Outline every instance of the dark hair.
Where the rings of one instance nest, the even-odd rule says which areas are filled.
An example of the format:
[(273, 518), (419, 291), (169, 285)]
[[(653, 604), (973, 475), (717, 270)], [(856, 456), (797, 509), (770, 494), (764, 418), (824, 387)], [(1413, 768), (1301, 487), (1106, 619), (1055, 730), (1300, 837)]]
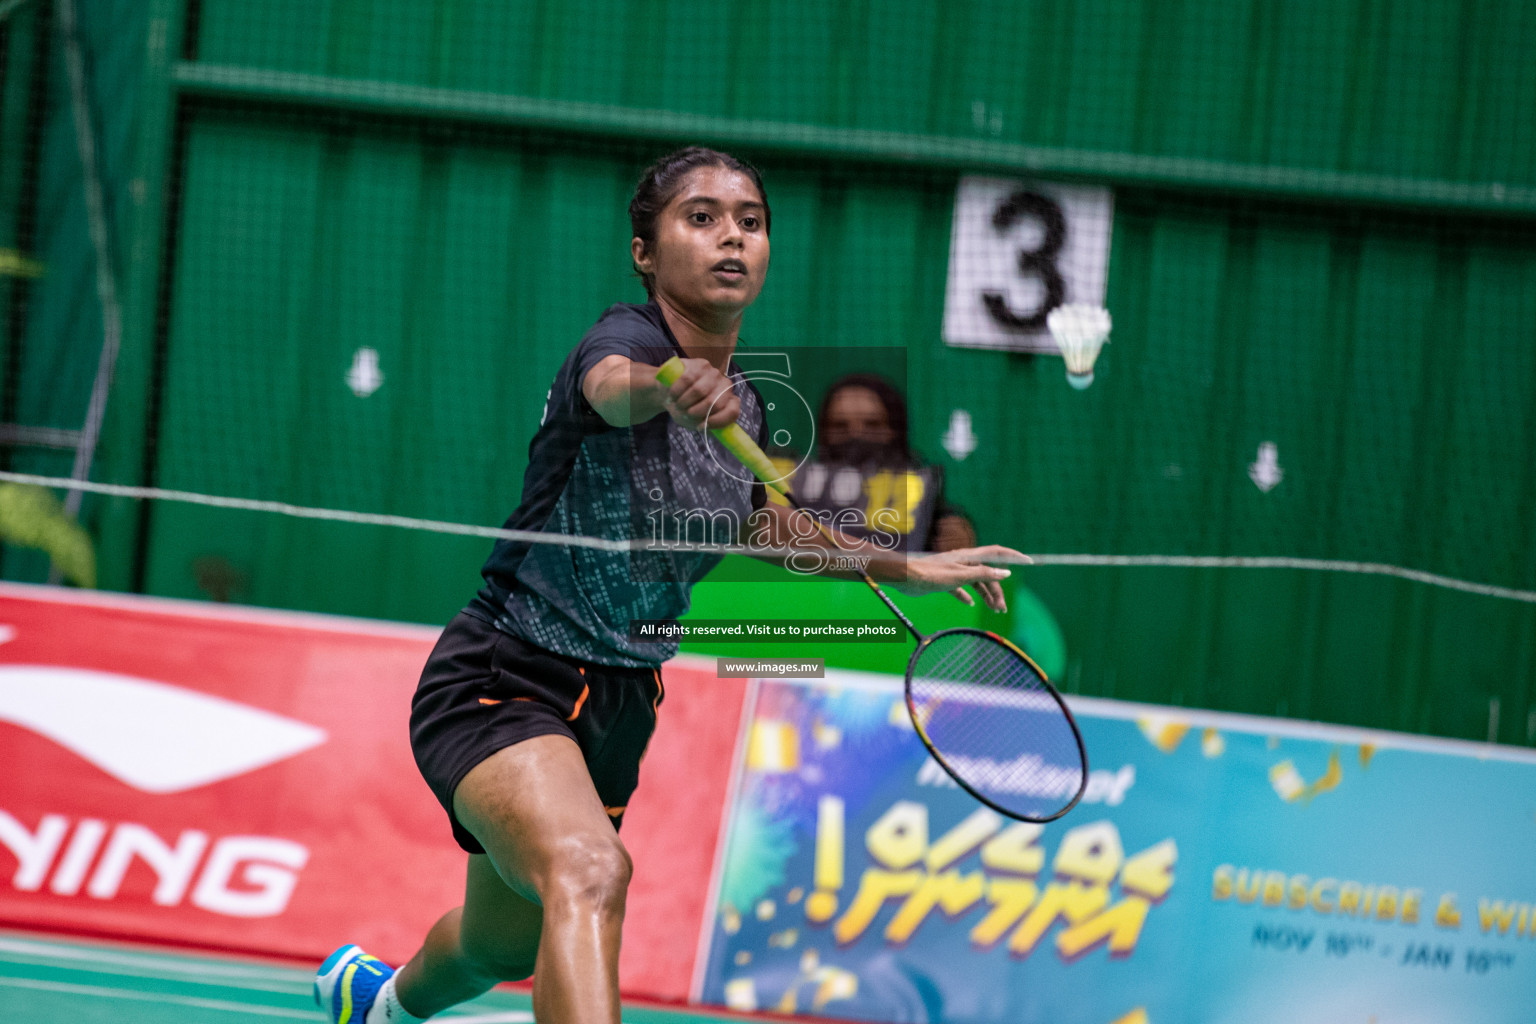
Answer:
[[(744, 174), (753, 182), (763, 202), (765, 233), (771, 230), (771, 215), (765, 190), (759, 172), (749, 163), (728, 153), (704, 147), (690, 146), (664, 156), (648, 168), (638, 182), (629, 206), (632, 235), (641, 239), (646, 249), (653, 247), (656, 241), (656, 221), (663, 209), (677, 196), (688, 173), (700, 167), (723, 167)], [(652, 292), (652, 276), (642, 273), (636, 265), (635, 272), (641, 279), (649, 296)]]
[(908, 411), (906, 402), (901, 392), (884, 378), (875, 374), (856, 373), (843, 376), (834, 382), (824, 394), (817, 415), (818, 438), (826, 434), (831, 405), (838, 392), (851, 388), (862, 388), (873, 392), (885, 408), (888, 421), (893, 433), (891, 447), (897, 449), (908, 462), (915, 461), (908, 439)]

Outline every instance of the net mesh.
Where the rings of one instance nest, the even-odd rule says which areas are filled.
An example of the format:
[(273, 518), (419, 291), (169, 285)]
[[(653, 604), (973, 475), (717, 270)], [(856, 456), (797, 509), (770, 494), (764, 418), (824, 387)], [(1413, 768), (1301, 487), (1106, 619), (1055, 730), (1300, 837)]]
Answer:
[[(558, 365), (605, 307), (645, 297), (630, 268), (627, 202), (641, 168), (677, 144), (713, 143), (761, 166), (774, 214), (772, 273), (743, 327), (747, 348), (868, 351), (842, 369), (884, 374), (904, 398), (912, 460), (943, 477), (926, 542), (973, 537), (1052, 556), (1030, 582), (1070, 628), (1069, 689), (1484, 736), (1486, 699), (1502, 698), (1501, 739), (1536, 740), (1529, 653), (1536, 578), (1536, 128), (1536, 19), (1518, 2), (1295, 5), (936, 3), (720, 5), (701, 1), (427, 4), (200, 0), (171, 25), (152, 24), (142, 3), (0, 4), (0, 470), (58, 481), (82, 467), (111, 493), (76, 491), (103, 585), (151, 593), (443, 622), (474, 588), (485, 538), (519, 501), (527, 449)], [(1070, 388), (1043, 321), (1063, 302), (1106, 306), (1115, 324), (1086, 391)], [(6, 579), (48, 579), (52, 561), (27, 529), (0, 521)], [(1361, 706), (1333, 696), (1336, 678), (1409, 676), (1428, 681), (1401, 707), (1384, 688)], [(1127, 694), (1137, 663), (1202, 665), (1195, 691), (1171, 672)], [(904, 504), (913, 490), (854, 479), (864, 509)], [(110, 375), (100, 373), (113, 319), (107, 294), (120, 295), (123, 347)], [(1286, 675), (1269, 654), (1301, 638), (1310, 664)], [(1153, 638), (1153, 658), (1116, 653), (1113, 630)], [(98, 443), (87, 425), (98, 383), (111, 379)], [(1283, 567), (1327, 565), (1352, 578), (1321, 580)], [(168, 500), (167, 491), (234, 499), (219, 506)], [(1465, 591), (1423, 596), (1420, 585), (1441, 580)], [(1466, 701), (1436, 689), (1470, 679)], [(802, 389), (815, 409), (830, 380)]]
[(921, 648), (912, 667), (909, 695), (913, 715), (942, 763), (965, 784), (1000, 807), (1026, 819), (1049, 820), (1065, 812), (1077, 800), (1086, 783), (1087, 765), (1077, 736), (1062, 706), (1038, 673), (1025, 659), (995, 638), (972, 632), (943, 632), (928, 639)]

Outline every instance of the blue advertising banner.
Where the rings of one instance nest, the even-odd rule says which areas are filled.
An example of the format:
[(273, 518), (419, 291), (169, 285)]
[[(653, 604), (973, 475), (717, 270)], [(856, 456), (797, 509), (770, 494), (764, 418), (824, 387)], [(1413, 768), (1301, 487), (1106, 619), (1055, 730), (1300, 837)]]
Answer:
[[(1499, 1024), (1536, 1019), (1536, 760), (1529, 751), (1285, 721), (1087, 700), (1072, 700), (1089, 751), (1091, 775), (1084, 801), (1065, 818), (1045, 826), (1010, 822), (968, 797), (928, 757), (907, 717), (898, 679), (832, 672), (825, 680), (762, 681), (752, 698), (696, 995), (724, 1007), (880, 1021), (1276, 1024)], [(1000, 703), (993, 708), (997, 735), (1007, 735), (1033, 711)]]

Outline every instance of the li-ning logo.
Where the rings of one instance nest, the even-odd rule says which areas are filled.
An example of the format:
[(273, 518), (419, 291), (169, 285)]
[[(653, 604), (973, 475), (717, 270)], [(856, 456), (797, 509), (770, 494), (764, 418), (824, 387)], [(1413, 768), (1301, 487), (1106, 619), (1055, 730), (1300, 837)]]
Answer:
[(134, 789), (159, 794), (179, 792), (243, 774), (287, 758), (325, 742), (327, 734), (319, 728), (252, 707), (159, 682), (128, 676), (69, 667), (16, 665), (0, 667), (0, 721), (8, 721), (48, 737)]
[[(163, 683), (122, 675), (59, 666), (0, 666), (0, 719), (42, 734), (129, 786), (153, 794), (177, 793), (253, 771), (324, 743), (328, 735), (321, 729), (256, 708)], [(93, 899), (115, 898), (134, 859), (147, 864), (157, 877), (151, 900), (161, 906), (177, 906), (190, 891), (190, 903), (213, 913), (241, 917), (265, 917), (283, 913), (310, 854), (306, 846), (281, 838), (241, 834), (215, 839), (202, 830), (186, 828), (172, 843), (141, 824), (46, 814), (31, 828), (0, 808), (0, 843), (18, 860), (11, 886), (24, 892), (47, 888), (59, 896), (77, 896), (83, 888)]]

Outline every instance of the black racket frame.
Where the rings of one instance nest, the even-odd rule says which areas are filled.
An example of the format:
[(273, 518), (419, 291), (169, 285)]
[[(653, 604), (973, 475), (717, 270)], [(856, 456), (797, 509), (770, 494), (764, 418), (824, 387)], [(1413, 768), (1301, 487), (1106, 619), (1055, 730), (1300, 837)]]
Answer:
[[(1012, 820), (1041, 824), (1057, 820), (1072, 810), (1081, 800), (1086, 790), (1089, 772), (1086, 748), (1078, 726), (1063, 698), (1036, 663), (1014, 644), (992, 632), (972, 627), (955, 627), (924, 636), (881, 590), (874, 588), (919, 642), (909, 659), (905, 675), (904, 692), (908, 713), (918, 737), (938, 765), (967, 793), (984, 805)], [(1038, 678), (1044, 689), (1055, 702), (1070, 727), (1082, 765), (1082, 777), (1077, 791), (1066, 805), (1050, 816), (1027, 815), (1003, 806), (980, 792), (946, 761), (944, 756), (931, 741), (922, 722), (912, 694), (912, 683), (918, 660), (927, 646), (938, 638), (956, 634), (976, 635), (1001, 646), (1025, 662)]]

